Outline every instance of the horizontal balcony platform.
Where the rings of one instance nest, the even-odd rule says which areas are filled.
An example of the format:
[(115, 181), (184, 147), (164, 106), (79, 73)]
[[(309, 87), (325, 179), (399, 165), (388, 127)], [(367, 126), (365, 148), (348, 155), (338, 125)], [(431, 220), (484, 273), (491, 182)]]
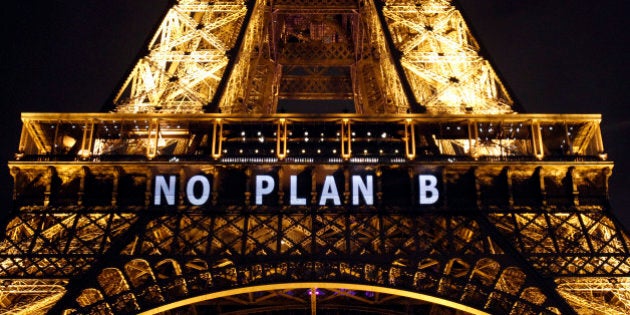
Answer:
[(15, 160), (28, 161), (71, 161), (75, 160), (112, 161), (147, 161), (151, 160), (196, 161), (210, 160), (229, 163), (272, 163), (281, 162), (304, 163), (404, 163), (416, 161), (452, 162), (457, 161), (519, 162), (536, 161), (601, 161), (607, 158), (602, 143), (600, 125), (601, 116), (597, 114), (516, 114), (494, 115), (445, 115), (407, 114), (391, 116), (365, 116), (353, 114), (286, 114), (264, 115), (192, 114), (65, 113), (23, 113), (23, 130)]

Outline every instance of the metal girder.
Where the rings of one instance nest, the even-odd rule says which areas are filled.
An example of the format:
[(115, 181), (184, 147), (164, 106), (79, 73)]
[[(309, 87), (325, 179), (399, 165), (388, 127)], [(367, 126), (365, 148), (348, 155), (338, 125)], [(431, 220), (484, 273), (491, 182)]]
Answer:
[[(431, 113), (510, 113), (513, 102), (489, 63), (478, 54), (479, 48), (456, 8), (447, 1), (425, 1), (418, 4), (407, 1), (376, 3), (368, 1), (360, 5), (354, 1), (331, 1), (324, 3), (293, 3), (271, 2), (269, 7), (262, 1), (253, 1), (250, 9), (239, 3), (211, 4), (181, 1), (170, 10), (149, 46), (149, 54), (139, 62), (115, 99), (118, 112), (154, 112), (187, 113), (219, 110), (225, 113), (271, 113), (276, 110), (279, 90), (288, 89), (279, 68), (291, 65), (316, 65), (322, 67), (346, 66), (352, 68), (352, 75), (346, 78), (353, 85), (355, 109), (359, 114), (420, 112), (424, 109)], [(324, 92), (322, 96), (294, 94), (295, 99), (329, 99), (333, 94)], [(269, 70), (260, 72), (260, 65)]]
[[(148, 166), (117, 162), (106, 166), (85, 162), (86, 166), (74, 165), (39, 166), (39, 171), (46, 174), (43, 187), (59, 178), (63, 181), (51, 188), (49, 206), (23, 202), (42, 199), (23, 193), (38, 186), (24, 186), (38, 171), (15, 163), (22, 171), (16, 173), (16, 195), (29, 198), (15, 200), (22, 205), (19, 213), (10, 223), (2, 244), (2, 278), (29, 279), (39, 275), (68, 280), (80, 275), (104, 284), (89, 288), (77, 282), (65, 286), (66, 294), (61, 305), (77, 302), (76, 309), (110, 307), (118, 311), (150, 308), (175, 297), (171, 293), (174, 283), (163, 280), (173, 276), (178, 284), (218, 277), (232, 286), (279, 280), (271, 277), (284, 267), (264, 267), (279, 262), (294, 264), (294, 257), (311, 257), (312, 265), (294, 265), (295, 271), (286, 281), (298, 274), (305, 276), (304, 281), (342, 281), (407, 289), (448, 300), (468, 301), (466, 290), (470, 285), (488, 294), (485, 301), (475, 306), (483, 310), (537, 308), (535, 301), (567, 311), (555, 295), (556, 284), (544, 284), (545, 277), (578, 278), (589, 276), (621, 278), (627, 274), (627, 240), (621, 229), (588, 195), (575, 204), (571, 190), (560, 196), (550, 181), (560, 174), (567, 176), (562, 182), (582, 187), (577, 178), (604, 186), (605, 174), (589, 170), (590, 166), (548, 166), (539, 171), (536, 164), (508, 171), (479, 162), (475, 165), (449, 163), (441, 175), (447, 190), (468, 191), (470, 196), (447, 196), (442, 209), (408, 211), (403, 207), (383, 204), (378, 211), (368, 209), (338, 212), (315, 208), (286, 213), (274, 207), (260, 208), (250, 214), (245, 206), (226, 205), (210, 211), (190, 209), (183, 204), (175, 211), (166, 211), (147, 206), (152, 174), (162, 167), (171, 168), (172, 164), (165, 162)], [(525, 202), (539, 199), (540, 205), (525, 206), (520, 194), (523, 189), (534, 193)], [(105, 187), (97, 182), (113, 184), (107, 195), (87, 188), (95, 185)], [(133, 190), (139, 195), (134, 206), (113, 206), (127, 204)], [(202, 164), (207, 172), (216, 173), (205, 162), (187, 171), (177, 171), (183, 176)], [(302, 269), (325, 265), (313, 273)], [(90, 182), (82, 185), (71, 184), (82, 178)], [(558, 292), (563, 295), (570, 290), (557, 287)], [(542, 182), (547, 186), (521, 186)], [(297, 167), (292, 164), (286, 164), (287, 171)], [(359, 261), (369, 264), (352, 268)], [(138, 302), (148, 295), (151, 302)], [(80, 197), (85, 206), (75, 206)], [(387, 178), (387, 167), (379, 171)], [(207, 286), (196, 293), (210, 292)], [(59, 199), (59, 192), (65, 192), (67, 197)], [(245, 167), (229, 166), (247, 172)], [(212, 291), (222, 287), (213, 283)], [(135, 186), (121, 186), (133, 181)], [(225, 177), (215, 173), (218, 180)]]
[(513, 103), (505, 88), (489, 63), (479, 55), (479, 47), (458, 10), (448, 1), (421, 1), (417, 3), (413, 1), (386, 1), (383, 10), (394, 44), (401, 54), (401, 61), (416, 98), (430, 113), (443, 114), (451, 114), (468, 112), (494, 114), (511, 112)]
[[(100, 309), (110, 307), (112, 312), (140, 311), (202, 293), (216, 292), (237, 285), (258, 285), (282, 281), (336, 281), (407, 289), (450, 300), (460, 301), (477, 308), (495, 312), (508, 309), (520, 310), (550, 306), (551, 300), (539, 288), (536, 295), (523, 294), (534, 290), (535, 282), (520, 268), (515, 266), (515, 260), (490, 243), (474, 219), (450, 215), (414, 216), (328, 214), (278, 215), (250, 215), (212, 216), (190, 213), (159, 215), (155, 213), (137, 236), (118, 259), (102, 259), (105, 264), (89, 273), (99, 285), (74, 287), (75, 297), (81, 303), (76, 308)], [(72, 300), (65, 296), (62, 306), (71, 307)], [(432, 244), (425, 243), (422, 239), (434, 239)], [(89, 301), (88, 296), (99, 297)]]
[(560, 278), (555, 281), (558, 283), (558, 292), (570, 302), (576, 309), (577, 313), (610, 314), (627, 314), (630, 310), (630, 281), (627, 277), (611, 278), (602, 278), (584, 277), (582, 278)]
[[(386, 162), (430, 160), (547, 161), (600, 161), (606, 159), (601, 139), (598, 115), (458, 115), (440, 116), (412, 114), (383, 116), (359, 116), (344, 114), (329, 114), (316, 117), (294, 114), (239, 116), (220, 114), (163, 114), (156, 116), (145, 114), (85, 114), (43, 115), (25, 114), (24, 119), (28, 122), (22, 137), (20, 159), (25, 161), (41, 159), (65, 161), (78, 160), (113, 160), (120, 155), (133, 155), (135, 159), (163, 160), (173, 158), (180, 160), (200, 160), (204, 155), (226, 162), (259, 158), (296, 161), (300, 158), (331, 162), (338, 158), (354, 161), (360, 157)], [(342, 100), (351, 98), (351, 83), (346, 77), (326, 75), (308, 67), (294, 67), (285, 73), (308, 72), (312, 76), (286, 75), (282, 83), (292, 88), (279, 90), (273, 97), (283, 99), (294, 97), (335, 99)], [(344, 122), (349, 124), (350, 143), (357, 149), (343, 154), (338, 134), (348, 127)], [(281, 152), (270, 143), (286, 143), (293, 145), (293, 153)], [(248, 96), (270, 101), (272, 96), (257, 90)], [(289, 134), (277, 133), (277, 124), (284, 124)], [(261, 70), (261, 75), (272, 75), (271, 71)], [(40, 147), (43, 140), (50, 144), (47, 148)], [(312, 136), (303, 136), (310, 131)]]
[(240, 31), (248, 8), (240, 1), (221, 2), (210, 5), (206, 2), (188, 1), (180, 1), (169, 10), (148, 48), (149, 54), (139, 61), (118, 93), (114, 100), (117, 112), (175, 112), (180, 113), (203, 112), (203, 107), (212, 100), (231, 57), (227, 52), (235, 46), (234, 33)]
[[(514, 115), (512, 100), (451, 0), (381, 1), (331, 0), (206, 2), (181, 0), (172, 5), (148, 46), (146, 56), (139, 60), (115, 98), (115, 114), (26, 114), (16, 162), (10, 162), (15, 210), (0, 241), (0, 311), (4, 314), (37, 313), (120, 313), (155, 312), (183, 306), (195, 313), (205, 299), (238, 307), (271, 300), (267, 310), (277, 309), (287, 300), (307, 304), (311, 312), (340, 298), (379, 306), (403, 297), (420, 304), (434, 303), (430, 311), (438, 314), (442, 306), (475, 313), (627, 313), (630, 309), (630, 238), (608, 211), (608, 181), (613, 163), (606, 162), (597, 115)], [(192, 205), (183, 191), (173, 196), (173, 208), (164, 208), (153, 202), (154, 176), (160, 172), (175, 175), (181, 188), (190, 174), (205, 174), (219, 190), (212, 192), (207, 205)], [(292, 206), (287, 200), (289, 182), (282, 179), (272, 205), (254, 204), (251, 187), (252, 171), (280, 177), (297, 173), (312, 177), (302, 184), (309, 192), (308, 205)], [(357, 114), (305, 115), (277, 114), (279, 100), (353, 101)], [(376, 181), (375, 205), (358, 206), (349, 203), (350, 170), (368, 172)], [(426, 207), (417, 205), (413, 172), (430, 170), (445, 194), (438, 204)], [(323, 176), (333, 171), (344, 183), (338, 207), (316, 203)], [(319, 288), (331, 294), (328, 298), (316, 297)], [(361, 298), (347, 290), (364, 292)]]

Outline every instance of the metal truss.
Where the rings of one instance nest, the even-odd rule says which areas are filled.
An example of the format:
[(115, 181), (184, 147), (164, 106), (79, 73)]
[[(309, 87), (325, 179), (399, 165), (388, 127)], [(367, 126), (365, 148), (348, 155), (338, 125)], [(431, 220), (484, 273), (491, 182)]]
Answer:
[(68, 280), (43, 279), (12, 279), (14, 280), (3, 279), (0, 288), (0, 305), (4, 310), (2, 314), (34, 314), (43, 310), (47, 310), (65, 294), (65, 287), (68, 283)]
[(374, 1), (366, 1), (362, 9), (364, 24), (364, 32), (362, 36), (366, 42), (362, 47), (364, 47), (363, 53), (371, 57), (357, 62), (357, 83), (358, 97), (356, 102), (362, 105), (357, 112), (361, 114), (420, 112), (423, 104), (419, 104), (412, 99), (409, 86), (404, 77), (397, 67), (399, 61), (393, 55), (394, 50), (389, 39), (387, 28), (383, 23), (380, 9)]
[(578, 313), (611, 314), (627, 314), (630, 310), (630, 280), (628, 277), (610, 278), (603, 278), (584, 277), (582, 278), (561, 278), (557, 280), (558, 284), (558, 290), (575, 308)]
[[(577, 309), (593, 309), (611, 294), (606, 286), (586, 294), (576, 288), (587, 279), (614, 279), (621, 285), (614, 291), (623, 296), (629, 266), (627, 236), (606, 211), (607, 183), (612, 164), (603, 160), (598, 116), (554, 115), (454, 115), (440, 119), (424, 115), (401, 115), (382, 117), (276, 115), (251, 117), (209, 114), (193, 115), (87, 114), (63, 115), (27, 114), (20, 146), (22, 161), (11, 162), (18, 213), (8, 224), (5, 239), (0, 245), (3, 254), (2, 277), (10, 281), (44, 276), (68, 281), (80, 275), (97, 279), (98, 273), (106, 268), (125, 270), (123, 265), (109, 265), (102, 262), (144, 260), (152, 267), (165, 259), (173, 259), (183, 266), (196, 257), (211, 267), (223, 262), (285, 262), (305, 256), (314, 264), (334, 262), (334, 266), (368, 261), (389, 273), (394, 261), (379, 261), (377, 257), (391, 257), (398, 262), (418, 264), (425, 258), (440, 267), (425, 289), (372, 281), (364, 276), (350, 278), (351, 283), (396, 288), (469, 305), (457, 289), (450, 297), (437, 289), (442, 281), (438, 273), (450, 274), (447, 267), (454, 264), (470, 279), (480, 259), (484, 257), (501, 266), (518, 268), (545, 297), (550, 306), (567, 312), (556, 294), (562, 294)], [(212, 203), (219, 212), (198, 211), (181, 202), (176, 212), (163, 213), (151, 206), (151, 180), (154, 173), (194, 174), (201, 171), (215, 177), (217, 187), (234, 187), (227, 177), (244, 176), (256, 169), (275, 169), (277, 174), (303, 172), (314, 174), (326, 171), (326, 167), (304, 165), (310, 161), (324, 162), (329, 166), (350, 163), (345, 172), (372, 162), (378, 187), (400, 185), (399, 175), (430, 169), (438, 173), (445, 191), (452, 191), (438, 208), (428, 211), (408, 205), (381, 204), (378, 208), (327, 213), (325, 209), (305, 208), (285, 214), (285, 208), (264, 208), (250, 214), (251, 191), (222, 200), (217, 191)], [(69, 283), (65, 300), (58, 305), (78, 302), (77, 309), (112, 303), (101, 288), (86, 289)], [(30, 293), (6, 295), (6, 305), (28, 304)], [(622, 312), (627, 304), (623, 298), (614, 298), (606, 307)], [(476, 143), (513, 143), (517, 149), (482, 147)], [(332, 273), (329, 278), (304, 278), (299, 281), (346, 281)], [(477, 309), (495, 310), (488, 299)], [(38, 299), (51, 301), (60, 295), (50, 293)], [(381, 202), (392, 192), (382, 191), (377, 199)], [(260, 280), (255, 284), (271, 284), (281, 280)], [(127, 284), (129, 294), (136, 296), (135, 286)], [(480, 232), (480, 244), (469, 238)], [(495, 282), (483, 290), (498, 290)], [(168, 153), (162, 149), (165, 145), (176, 149)], [(514, 299), (506, 308), (514, 308), (518, 304)], [(137, 159), (139, 152), (142, 163), (122, 159)], [(460, 150), (468, 143), (469, 151)]]
[[(0, 314), (110, 314), (232, 310), (230, 314), (241, 314), (258, 304), (256, 311), (280, 310), (289, 305), (313, 312), (322, 307), (359, 308), (370, 304), (397, 315), (396, 303), (408, 305), (408, 312), (444, 313), (445, 306), (472, 313), (519, 314), (624, 314), (630, 312), (630, 238), (608, 210), (608, 181), (613, 163), (606, 161), (597, 115), (513, 115), (512, 100), (450, 0), (385, 1), (327, 0), (264, 0), (207, 2), (179, 0), (170, 8), (152, 40), (114, 99), (115, 114), (26, 114), (16, 161), (10, 162), (15, 208), (0, 241)], [(287, 206), (287, 180), (281, 183), (272, 205), (252, 205), (251, 174), (258, 171), (278, 177), (298, 172), (312, 177), (305, 185), (314, 201), (323, 175), (332, 170), (343, 183), (343, 206)], [(180, 191), (172, 208), (156, 206), (152, 200), (155, 174), (176, 174), (181, 182), (190, 174), (206, 174), (217, 188), (205, 206), (191, 205)], [(301, 115), (277, 113), (297, 101), (352, 102), (356, 114)], [(376, 182), (375, 205), (357, 206), (348, 204), (351, 169), (372, 173)], [(434, 206), (418, 207), (411, 174), (426, 170), (435, 175), (445, 196)]]
[[(209, 215), (204, 213), (182, 212), (168, 214), (146, 213), (137, 215), (148, 217), (142, 226), (133, 225), (134, 237), (119, 251), (97, 256), (99, 267), (86, 274), (90, 282), (67, 285), (68, 293), (52, 312), (59, 311), (60, 307), (74, 308), (80, 313), (103, 312), (107, 313), (140, 312), (200, 294), (207, 294), (237, 287), (288, 282), (334, 282), (394, 288), (422, 293), (490, 312), (539, 312), (554, 306), (553, 300), (538, 285), (536, 279), (526, 275), (525, 271), (483, 232), (477, 220), (468, 216), (429, 214), (422, 217), (403, 215), (305, 213), (301, 214), (247, 214)], [(82, 273), (75, 270), (58, 270), (59, 276), (72, 277)], [(33, 253), (31, 260), (43, 255)], [(68, 253), (62, 256), (72, 257), (77, 255)], [(86, 283), (99, 283), (95, 287)]]
[[(579, 313), (610, 314), (626, 314), (629, 310), (630, 278), (626, 277), (630, 269), (627, 252), (629, 238), (613, 219), (600, 211), (555, 211), (551, 213), (525, 211), (516, 213), (495, 213), (490, 216), (504, 236), (512, 240), (527, 257), (529, 262), (544, 274), (554, 277), (558, 285), (557, 290)], [(593, 274), (606, 274), (609, 276), (593, 277)], [(565, 253), (561, 257), (556, 254), (561, 252)], [(592, 256), (596, 252), (600, 254)]]
[(386, 1), (383, 10), (395, 47), (402, 55), (400, 60), (418, 102), (427, 108), (428, 112), (439, 114), (449, 114), (469, 112), (480, 113), (507, 113), (512, 111), (513, 102), (505, 88), (487, 60), (479, 54), (479, 45), (473, 37), (459, 11), (447, 0), (432, 0), (406, 1)]
[(240, 32), (247, 10), (242, 1), (203, 2), (199, 1), (181, 0), (176, 3), (167, 13), (162, 23), (148, 46), (149, 53), (138, 62), (114, 99), (117, 111), (135, 113), (164, 111), (181, 113), (202, 112), (204, 106), (212, 101), (229, 61), (228, 51), (233, 48), (238, 37), (233, 35)]
[(289, 3), (281, 1), (219, 2), (208, 3), (181, 0), (171, 8), (148, 47), (148, 54), (138, 62), (114, 100), (117, 112), (146, 113), (156, 112), (179, 113), (209, 112), (238, 113), (273, 113), (278, 111), (278, 100), (352, 100), (357, 113), (368, 114), (417, 112), (424, 111), (435, 114), (476, 113), (483, 114), (510, 113), (513, 102), (489, 63), (479, 55), (479, 46), (472, 36), (458, 10), (447, 1), (388, 1), (383, 3), (347, 1)]
[[(543, 169), (536, 163), (504, 168), (482, 162), (436, 163), (444, 168), (441, 175), (446, 191), (467, 192), (448, 197), (439, 207), (427, 209), (385, 204), (377, 208), (363, 207), (337, 211), (315, 206), (293, 210), (288, 206), (257, 207), (253, 212), (247, 204), (219, 199), (212, 209), (193, 209), (180, 200), (176, 209), (166, 210), (150, 206), (151, 174), (173, 172), (173, 165), (167, 162), (140, 164), (117, 162), (99, 165), (86, 162), (82, 165), (53, 162), (22, 162), (13, 166), (19, 212), (9, 223), (1, 245), (1, 277), (11, 289), (4, 292), (6, 312), (23, 306), (35, 307), (31, 299), (36, 295), (41, 311), (54, 305), (53, 312), (61, 312), (64, 305), (82, 313), (98, 312), (112, 313), (148, 311), (156, 307), (182, 306), (180, 301), (243, 287), (297, 283), (336, 283), (415, 292), (432, 298), (491, 313), (572, 312), (559, 296), (563, 296), (578, 312), (600, 309), (596, 305), (607, 301), (607, 308), (623, 313), (627, 305), (627, 275), (630, 270), (627, 236), (601, 205), (606, 195), (606, 164), (547, 163)], [(175, 171), (181, 175), (198, 173), (200, 169), (215, 174), (218, 186), (228, 178), (220, 174), (245, 174), (260, 166), (217, 165), (209, 170), (207, 163), (188, 163), (186, 168)], [(383, 167), (376, 181), (382, 185), (399, 166)], [(289, 163), (276, 165), (281, 173), (306, 167)], [(78, 276), (91, 281), (72, 282)], [(41, 282), (21, 285), (36, 278)], [(62, 283), (52, 289), (50, 281)], [(65, 290), (63, 300), (55, 302)]]

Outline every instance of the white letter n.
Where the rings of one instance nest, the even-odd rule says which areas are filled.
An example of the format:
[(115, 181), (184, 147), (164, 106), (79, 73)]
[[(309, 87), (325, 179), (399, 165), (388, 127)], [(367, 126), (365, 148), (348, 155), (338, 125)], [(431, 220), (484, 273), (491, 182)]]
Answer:
[(352, 205), (359, 205), (360, 198), (359, 194), (363, 195), (366, 205), (373, 205), (373, 175), (367, 175), (366, 179), (367, 183), (363, 183), (361, 176), (357, 175), (352, 175)]
[(175, 194), (176, 180), (176, 176), (173, 175), (169, 176), (169, 182), (167, 185), (166, 181), (165, 176), (161, 175), (157, 175), (155, 178), (154, 203), (157, 206), (161, 205), (162, 198), (162, 194), (164, 194), (166, 201), (168, 205), (175, 205)]

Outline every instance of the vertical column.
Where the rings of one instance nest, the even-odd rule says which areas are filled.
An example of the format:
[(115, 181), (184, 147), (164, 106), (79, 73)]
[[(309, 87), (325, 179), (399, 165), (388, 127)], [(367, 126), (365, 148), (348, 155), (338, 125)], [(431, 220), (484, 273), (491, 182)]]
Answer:
[(415, 129), (414, 124), (412, 119), (408, 118), (405, 122), (405, 138), (404, 138), (406, 146), (405, 147), (406, 151), (406, 155), (409, 160), (413, 160), (415, 158), (416, 154), (415, 131)]
[(284, 203), (284, 176), (284, 168), (280, 167), (277, 172), (278, 178), (278, 205), (282, 207)]
[(440, 173), (441, 177), (442, 193), (443, 199), (442, 204), (442, 208), (444, 209), (448, 209), (448, 195), (449, 197), (448, 191), (448, 187), (447, 172), (446, 167), (442, 167)]
[(377, 201), (376, 203), (378, 207), (382, 206), (383, 197), (382, 182), (382, 169), (380, 166), (376, 168), (375, 176), (376, 174), (376, 184), (377, 188), (376, 191)]
[(607, 155), (604, 150), (604, 146), (603, 144), (601, 128), (598, 120), (594, 122), (591, 122), (595, 125), (594, 128), (594, 137), (596, 149), (598, 155), (601, 160), (605, 160), (607, 159)]
[(603, 172), (604, 180), (604, 186), (605, 200), (608, 201), (610, 200), (609, 191), (609, 184), (610, 176), (612, 175), (612, 171), (610, 167), (606, 167), (601, 171)]
[(187, 181), (186, 171), (184, 167), (181, 167), (179, 171), (179, 187), (180, 187), (178, 191), (178, 205), (183, 205), (186, 199), (186, 179)]
[(541, 206), (546, 206), (547, 204), (547, 195), (544, 176), (544, 170), (542, 166), (538, 166), (540, 167), (537, 167), (535, 172), (534, 175), (537, 180), (538, 180), (540, 192), (541, 202)]
[(317, 296), (317, 288), (314, 287), (309, 289), (310, 291), (310, 297), (311, 315), (316, 315), (317, 313), (316, 308), (317, 310), (317, 302), (316, 304)]
[(276, 142), (276, 154), (278, 159), (282, 160), (286, 157), (287, 153), (287, 126), (285, 118), (280, 118), (277, 124)]
[(117, 206), (119, 187), (121, 186), (119, 185), (121, 174), (122, 176), (123, 170), (119, 167), (115, 167), (113, 173), (112, 193), (112, 197), (111, 202), (112, 206)]
[(18, 190), (22, 190), (18, 188), (23, 186), (20, 180), (19, 180), (21, 173), (21, 169), (15, 166), (10, 169), (10, 173), (13, 178), (13, 183), (14, 183), (12, 191), (12, 199), (15, 203), (16, 202), (18, 197)]
[(148, 137), (147, 156), (149, 159), (153, 159), (157, 154), (159, 135), (159, 122), (157, 118), (153, 118), (150, 123), (150, 124), (148, 132)]
[(351, 156), (351, 147), (352, 137), (351, 128), (351, 124), (348, 118), (344, 118), (343, 120), (342, 118), (341, 131), (341, 152), (342, 158), (348, 160)]
[(343, 196), (344, 194), (343, 204), (345, 205), (349, 205), (351, 204), (350, 199), (350, 186), (351, 176), (350, 171), (347, 165), (345, 165), (343, 170), (344, 178), (344, 191)]
[(46, 185), (44, 195), (44, 206), (46, 207), (50, 204), (51, 198), (54, 192), (53, 191), (53, 181), (54, 183), (56, 176), (57, 178), (57, 172), (55, 167), (51, 166), (50, 165), (47, 169), (46, 174)]
[(51, 142), (52, 145), (51, 150), (51, 155), (56, 155), (57, 153), (57, 149), (58, 145), (57, 143), (59, 128), (59, 122), (57, 121), (54, 126), (54, 135)]
[(252, 175), (252, 170), (250, 167), (246, 167), (245, 170), (246, 182), (244, 196), (245, 200), (244, 201), (245, 206), (250, 206), (251, 204), (251, 195)]
[[(30, 124), (30, 120), (24, 120), (23, 122), (23, 126), (21, 132), (19, 144), (18, 149), (18, 154), (24, 154), (24, 153), (26, 149), (28, 138), (28, 131), (27, 133), (28, 127), (26, 127)], [(16, 156), (17, 159), (21, 158), (21, 156)]]
[(156, 172), (151, 168), (147, 168), (147, 177), (145, 193), (145, 207), (150, 207), (152, 203), (152, 192), (154, 176)]
[(573, 155), (577, 152), (574, 152), (573, 143), (570, 136), (569, 137), (569, 132), (568, 125), (566, 121), (563, 121), (563, 128), (564, 128), (563, 132), (564, 140), (568, 148), (564, 150), (563, 155)]
[(571, 192), (571, 200), (573, 205), (575, 206), (579, 206), (579, 191), (577, 185), (577, 177), (576, 170), (574, 166), (570, 166), (568, 170), (567, 175), (565, 175), (569, 177), (569, 181)]
[(223, 123), (221, 118), (216, 118), (213, 123), (212, 145), (211, 152), (211, 156), (215, 159), (219, 159), (222, 153), (223, 131)]
[(85, 189), (86, 183), (86, 179), (88, 175), (89, 170), (86, 166), (82, 166), (80, 171), (79, 174), (80, 178), (79, 179), (79, 189), (77, 195), (78, 195), (77, 200), (77, 204), (78, 206), (82, 206), (84, 201)]
[(476, 149), (475, 144), (477, 143), (478, 137), (478, 126), (476, 121), (468, 121), (468, 132), (469, 140), (468, 138), (469, 144), (469, 152), (468, 152), (471, 157), (476, 160), (478, 156), (478, 153)]
[(315, 167), (310, 169), (311, 173), (311, 204), (313, 205), (317, 205), (317, 176), (318, 171)]
[(510, 167), (506, 167), (505, 170), (506, 181), (508, 197), (507, 203), (508, 201), (508, 206), (511, 207), (514, 205), (513, 181), (512, 178), (512, 170)]
[(85, 159), (89, 157), (91, 155), (93, 139), (94, 129), (94, 121), (93, 119), (89, 119), (85, 124), (84, 126), (82, 142), (80, 151), (79, 152), (80, 157)]
[(478, 209), (480, 209), (482, 205), (482, 200), (481, 183), (479, 177), (479, 167), (474, 165), (471, 169), (473, 180), (475, 197), (476, 201), (475, 204)]
[(536, 120), (532, 120), (531, 123), (531, 131), (533, 151), (534, 155), (538, 160), (542, 160), (544, 156), (544, 151), (541, 131), (539, 122)]

